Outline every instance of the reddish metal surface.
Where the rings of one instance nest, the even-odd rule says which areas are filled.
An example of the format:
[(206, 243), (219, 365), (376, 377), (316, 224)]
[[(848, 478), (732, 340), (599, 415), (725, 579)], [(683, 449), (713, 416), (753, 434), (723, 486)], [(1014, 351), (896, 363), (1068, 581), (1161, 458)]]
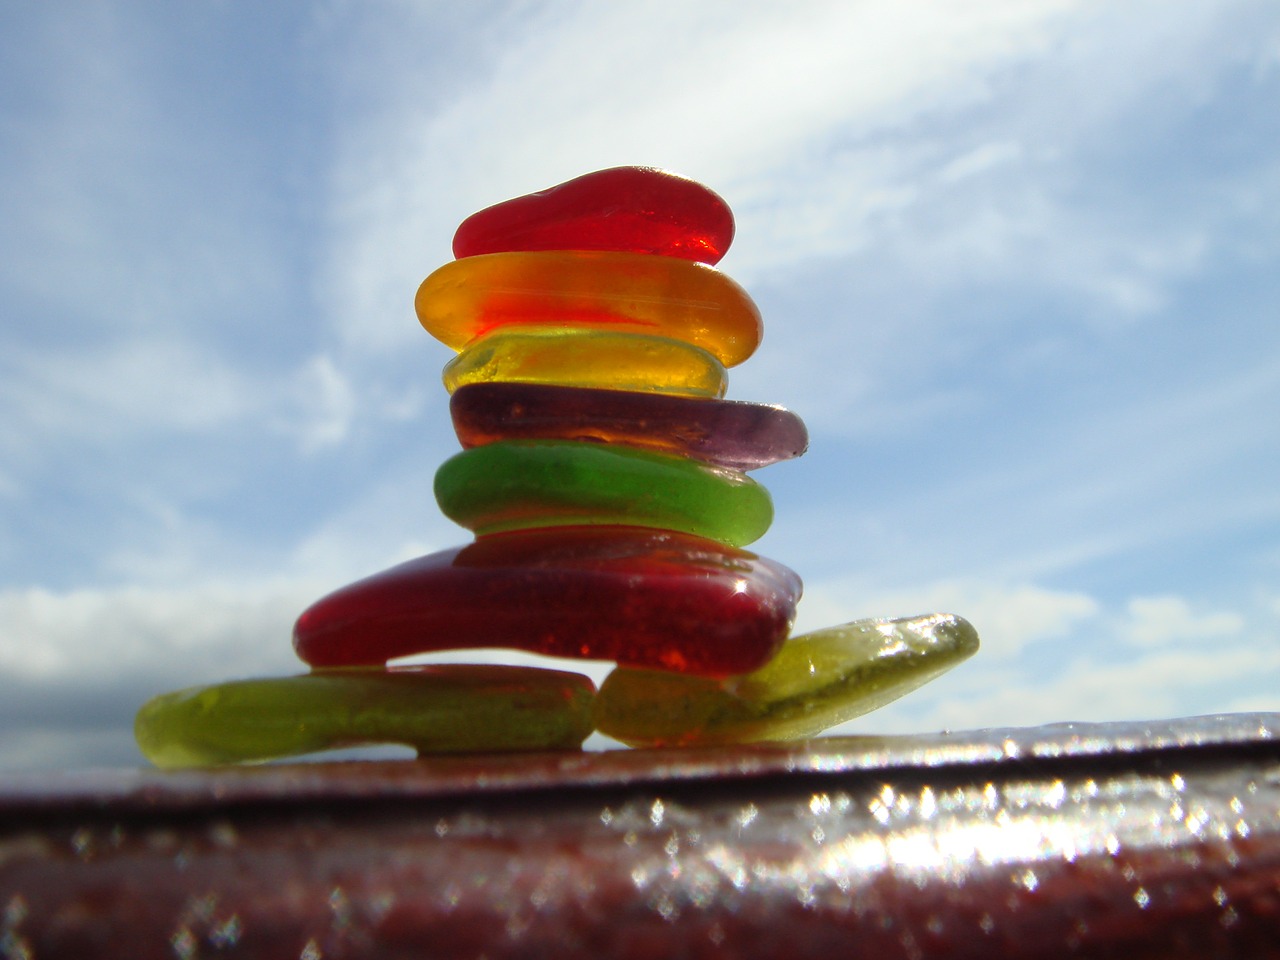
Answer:
[(0, 957), (298, 957), (302, 958), (499, 957), (1088, 957), (1280, 958), (1280, 715), (1239, 715), (1148, 724), (1056, 727), (903, 738), (836, 738), (773, 746), (290, 766), (175, 774), (119, 770), (12, 780), (0, 786)]

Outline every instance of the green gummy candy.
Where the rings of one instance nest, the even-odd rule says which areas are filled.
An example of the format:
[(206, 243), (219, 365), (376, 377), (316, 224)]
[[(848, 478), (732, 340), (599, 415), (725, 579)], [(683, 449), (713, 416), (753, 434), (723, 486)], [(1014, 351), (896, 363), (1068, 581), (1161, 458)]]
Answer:
[(591, 731), (590, 706), (595, 690), (590, 679), (579, 674), (528, 667), (493, 665), (445, 664), (422, 667), (325, 670), (299, 676), (237, 681), (167, 693), (148, 701), (135, 719), (135, 736), (142, 753), (157, 767), (168, 768), (262, 761), (336, 748), (376, 744), (405, 744), (424, 754), (578, 748)]
[(604, 680), (594, 705), (595, 726), (601, 733), (632, 746), (715, 744), (790, 739), (808, 736), (878, 708), (919, 687), (975, 653), (979, 644), (976, 631), (966, 620), (948, 613), (893, 620), (863, 620), (790, 638), (770, 663), (751, 674), (720, 681), (672, 673), (617, 668)]
[(480, 535), (518, 529), (595, 524), (642, 526), (684, 532), (736, 546), (752, 543), (767, 531), (774, 513), (768, 491), (741, 472), (688, 459), (618, 445), (573, 441), (498, 441), (459, 453), (439, 467), (435, 479), (435, 495), (442, 511), (454, 521)]

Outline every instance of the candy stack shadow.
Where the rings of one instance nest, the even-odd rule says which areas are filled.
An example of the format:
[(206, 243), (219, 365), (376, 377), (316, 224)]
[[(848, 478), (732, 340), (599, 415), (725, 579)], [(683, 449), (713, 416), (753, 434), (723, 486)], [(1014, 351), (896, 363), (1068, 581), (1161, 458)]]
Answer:
[[(724, 400), (728, 369), (749, 358), (762, 341), (762, 318), (747, 292), (714, 267), (733, 241), (733, 217), (721, 197), (691, 180), (648, 167), (603, 170), (481, 211), (463, 222), (454, 238), (455, 260), (425, 278), (414, 303), (425, 330), (457, 352), (443, 372), (461, 452), (439, 467), (433, 488), (443, 513), (475, 534), (474, 542), (402, 564), (337, 590), (303, 611), (294, 629), (294, 650), (313, 671), (303, 676), (224, 683), (160, 696), (141, 708), (135, 728), (147, 758), (161, 766), (256, 761), (357, 744), (404, 743), (423, 753), (577, 748), (594, 728), (630, 745), (724, 742), (808, 735), (895, 698), (971, 654), (978, 642), (971, 626), (953, 615), (852, 623), (787, 641), (802, 589), (800, 578), (785, 566), (743, 549), (766, 532), (773, 518), (771, 498), (746, 472), (804, 453), (808, 440), (802, 420), (780, 406)], [(617, 663), (599, 691), (585, 675), (536, 667), (446, 663), (388, 668), (395, 658), (484, 647)]]

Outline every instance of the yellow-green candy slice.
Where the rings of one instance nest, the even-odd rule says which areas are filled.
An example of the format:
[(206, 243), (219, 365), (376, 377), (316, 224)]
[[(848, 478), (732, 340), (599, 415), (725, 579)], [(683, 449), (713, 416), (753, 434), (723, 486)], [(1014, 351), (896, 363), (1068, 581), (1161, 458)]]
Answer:
[(143, 705), (135, 720), (135, 737), (142, 752), (155, 766), (168, 768), (262, 761), (344, 747), (378, 744), (404, 744), (426, 754), (578, 748), (591, 731), (590, 708), (595, 686), (588, 677), (569, 672), (505, 665), (442, 664), (420, 667), (321, 670), (300, 676), (236, 681), (163, 694)]
[(632, 746), (715, 744), (790, 739), (812, 735), (883, 706), (940, 675), (976, 652), (980, 643), (975, 629), (964, 619), (947, 613), (892, 620), (862, 620), (790, 638), (771, 662), (753, 673), (720, 681), (671, 673), (617, 668), (604, 681), (594, 703), (595, 726), (601, 733)]

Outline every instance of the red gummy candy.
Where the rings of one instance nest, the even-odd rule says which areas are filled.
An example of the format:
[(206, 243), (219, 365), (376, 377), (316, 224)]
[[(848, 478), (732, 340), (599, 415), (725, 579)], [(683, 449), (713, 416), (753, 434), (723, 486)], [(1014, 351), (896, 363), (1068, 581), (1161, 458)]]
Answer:
[(756, 403), (554, 385), (507, 382), (472, 383), (455, 390), (449, 407), (457, 436), (465, 449), (503, 440), (550, 439), (615, 443), (688, 457), (737, 470), (751, 470), (800, 455), (807, 449), (808, 435), (802, 419), (784, 407)]
[(456, 259), (501, 251), (594, 250), (641, 253), (676, 257), (714, 265), (723, 257), (733, 239), (734, 221), (728, 205), (716, 193), (692, 180), (657, 168), (630, 166), (595, 171), (547, 189), (496, 204), (471, 215), (459, 226), (452, 243)]
[(613, 660), (626, 665), (721, 677), (751, 672), (769, 661), (787, 636), (802, 589), (800, 578), (785, 566), (745, 551), (688, 534), (629, 527), (563, 527), (487, 535), (471, 544), (418, 558), (344, 587), (317, 601), (300, 616), (294, 629), (294, 646), (300, 658), (315, 668), (377, 664), (412, 654), (467, 648), (513, 648), (553, 656)]

